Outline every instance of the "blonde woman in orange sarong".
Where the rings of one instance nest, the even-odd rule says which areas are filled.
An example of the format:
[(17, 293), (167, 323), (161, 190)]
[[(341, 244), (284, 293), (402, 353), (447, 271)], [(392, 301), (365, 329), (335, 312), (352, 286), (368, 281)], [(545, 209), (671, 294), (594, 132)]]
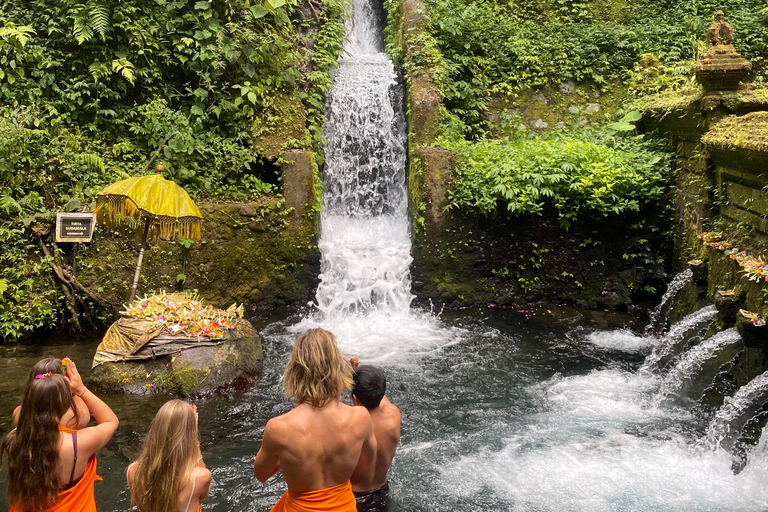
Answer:
[[(75, 430), (84, 428), (89, 424), (91, 417), (90, 412), (81, 397), (74, 396), (75, 410), (68, 410), (60, 421), (62, 425)], [(63, 361), (58, 358), (50, 357), (41, 360), (32, 367), (29, 377), (28, 383), (33, 381), (37, 375), (52, 373), (58, 373), (62, 371)], [(20, 404), (13, 412), (13, 418), (14, 426), (18, 425), (18, 421), (21, 411)]]
[(358, 464), (370, 465), (377, 450), (370, 416), (365, 408), (349, 406), (341, 402), (342, 392), (352, 386), (352, 367), (337, 347), (334, 335), (318, 327), (300, 335), (295, 342), (282, 378), (285, 395), (295, 400), (295, 407), (290, 411), (269, 421), (264, 430), (262, 444), (254, 462), (254, 476), (263, 483), (281, 469), (288, 487), (287, 491), (272, 509), (272, 512), (356, 512), (356, 502), (351, 488), (350, 477)]
[(211, 474), (203, 462), (199, 444), (197, 408), (193, 405), (179, 400), (171, 400), (161, 407), (151, 424), (137, 460), (128, 467), (127, 478), (132, 499), (140, 512), (153, 512), (158, 511), (179, 512), (202, 511), (201, 501), (209, 495), (211, 483)]
[[(17, 427), (5, 437), (0, 455), (8, 453), (7, 497), (10, 504), (9, 512), (96, 512), (93, 484), (97, 478), (95, 453), (110, 441), (118, 425), (118, 419), (108, 406), (85, 387), (74, 363), (69, 361), (65, 375), (51, 371), (36, 375), (25, 390)], [(73, 396), (81, 398), (99, 425), (78, 430), (71, 429), (61, 424), (68, 410), (77, 415)]]

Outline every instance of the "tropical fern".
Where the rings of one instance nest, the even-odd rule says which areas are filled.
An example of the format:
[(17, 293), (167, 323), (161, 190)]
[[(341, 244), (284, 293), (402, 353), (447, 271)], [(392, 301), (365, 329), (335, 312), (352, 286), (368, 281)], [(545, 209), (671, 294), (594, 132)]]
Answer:
[(133, 85), (135, 77), (134, 72), (134, 68), (133, 64), (124, 58), (112, 60), (112, 70), (117, 73), (121, 75)]
[(110, 12), (106, 6), (102, 4), (94, 4), (90, 6), (90, 24), (93, 30), (100, 36), (103, 41), (106, 41), (106, 34), (111, 29)]
[(7, 22), (4, 27), (0, 27), (0, 38), (11, 43), (14, 43), (23, 48), (29, 40), (35, 33), (34, 29), (30, 26), (17, 26), (11, 22)]
[(12, 210), (16, 210), (19, 214), (23, 212), (23, 208), (14, 198), (7, 194), (2, 194), (4, 195), (0, 195), (0, 209), (2, 209), (7, 213), (5, 214), (10, 214)]
[(94, 153), (80, 153), (75, 156), (75, 161), (82, 164), (86, 165), (92, 168), (101, 172), (105, 171), (105, 164), (102, 158), (98, 155)]
[(93, 31), (90, 22), (89, 10), (87, 6), (83, 6), (75, 13), (74, 20), (73, 34), (79, 45), (91, 40), (93, 36)]
[(97, 61), (89, 66), (89, 71), (93, 77), (94, 81), (98, 82), (101, 78), (111, 73), (110, 72), (109, 68), (106, 64)]
[(75, 38), (80, 45), (93, 39), (94, 33), (99, 35), (103, 41), (106, 41), (106, 35), (111, 28), (111, 15), (109, 9), (103, 4), (92, 2), (91, 2), (77, 10), (74, 16), (74, 23), (73, 34)]

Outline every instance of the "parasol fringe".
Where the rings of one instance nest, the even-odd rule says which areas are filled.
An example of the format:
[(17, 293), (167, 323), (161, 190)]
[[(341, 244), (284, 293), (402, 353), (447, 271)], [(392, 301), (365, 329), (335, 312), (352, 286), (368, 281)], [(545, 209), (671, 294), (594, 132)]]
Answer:
[[(137, 224), (141, 224), (144, 215), (148, 215), (129, 198), (125, 196), (114, 196), (110, 195), (97, 197), (97, 207), (95, 211), (97, 215), (97, 222), (105, 225), (112, 229), (122, 232), (126, 231), (124, 221), (128, 216), (136, 219)], [(151, 215), (156, 220), (150, 225), (149, 238), (159, 238), (165, 240), (185, 238), (196, 240), (201, 239), (201, 220), (196, 217), (190, 217), (176, 218), (168, 216)]]

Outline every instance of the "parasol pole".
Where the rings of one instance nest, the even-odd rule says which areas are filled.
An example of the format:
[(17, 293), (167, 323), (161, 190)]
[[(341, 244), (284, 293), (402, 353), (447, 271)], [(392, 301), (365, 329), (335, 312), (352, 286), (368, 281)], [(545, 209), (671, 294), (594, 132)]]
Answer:
[(134, 278), (130, 297), (129, 302), (133, 302), (135, 298), (144, 254), (151, 220), (148, 215), (147, 218), (140, 248), (137, 265)]

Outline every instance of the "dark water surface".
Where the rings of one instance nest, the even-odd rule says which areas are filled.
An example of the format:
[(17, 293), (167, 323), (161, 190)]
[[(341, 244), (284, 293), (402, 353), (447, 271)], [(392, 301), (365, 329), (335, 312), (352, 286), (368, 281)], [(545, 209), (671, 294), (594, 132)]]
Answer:
[[(388, 397), (402, 409), (403, 422), (401, 443), (390, 474), (392, 494), (391, 511), (482, 510), (578, 511), (583, 510), (764, 510), (768, 505), (762, 488), (768, 469), (757, 464), (734, 476), (728, 454), (701, 451), (696, 442), (708, 421), (705, 413), (653, 406), (652, 396), (658, 379), (636, 373), (643, 359), (642, 344), (627, 349), (626, 338), (641, 339), (625, 331), (615, 331), (630, 318), (566, 310), (532, 317), (495, 310), (445, 313), (438, 321), (432, 315), (413, 314), (406, 318), (355, 317), (353, 325), (339, 323), (333, 326), (345, 353), (384, 367), (389, 380)], [(318, 324), (298, 316), (280, 321), (261, 322), (265, 356), (263, 380), (248, 391), (195, 400), (199, 408), (202, 451), (215, 483), (203, 509), (211, 511), (268, 511), (286, 488), (280, 475), (263, 485), (252, 476), (252, 466), (266, 420), (289, 409), (291, 404), (282, 397), (278, 380), (297, 332)], [(134, 397), (100, 394), (122, 420), (114, 439), (98, 455), (98, 471), (105, 481), (95, 483), (99, 511), (128, 511), (129, 501), (124, 475), (155, 412), (168, 396)], [(99, 339), (74, 344), (19, 345), (0, 348), (0, 428), (6, 433), (31, 364), (46, 356), (68, 356), (86, 368)], [(597, 334), (601, 342), (588, 341)]]

